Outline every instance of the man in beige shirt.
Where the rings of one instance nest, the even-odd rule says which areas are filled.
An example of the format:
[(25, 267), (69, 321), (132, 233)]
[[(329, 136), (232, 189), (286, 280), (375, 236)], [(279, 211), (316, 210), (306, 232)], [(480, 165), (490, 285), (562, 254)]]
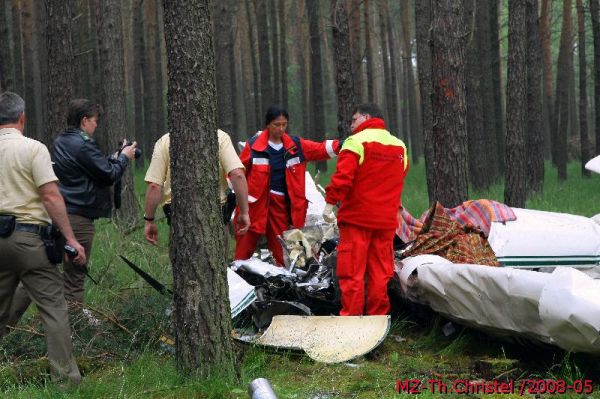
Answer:
[[(145, 226), (144, 233), (147, 241), (154, 245), (158, 243), (158, 230), (154, 221), (156, 209), (160, 203), (169, 207), (171, 202), (170, 169), (170, 161), (169, 150), (170, 136), (168, 132), (158, 140), (155, 145), (150, 165), (145, 177), (148, 186), (145, 199)], [(240, 235), (246, 233), (250, 225), (248, 210), (247, 182), (245, 176), (244, 167), (236, 153), (228, 134), (219, 129), (218, 134), (219, 152), (219, 188), (221, 205), (225, 205), (227, 197), (226, 192), (228, 187), (226, 176), (230, 179), (240, 210), (237, 221)]]
[(86, 260), (85, 250), (75, 238), (68, 219), (64, 202), (60, 194), (48, 151), (42, 143), (23, 136), (25, 121), (25, 103), (21, 97), (11, 92), (0, 93), (0, 181), (0, 217), (5, 221), (15, 221), (5, 225), (0, 238), (0, 337), (7, 333), (6, 325), (9, 317), (12, 300), (17, 284), (21, 282), (38, 308), (45, 329), (52, 380), (58, 382), (79, 383), (81, 376), (72, 353), (72, 347), (66, 302), (63, 293), (63, 280), (56, 266), (49, 262), (41, 235), (43, 230), (51, 221), (59, 227), (68, 244), (77, 250), (78, 254), (74, 259), (75, 264), (84, 264)]

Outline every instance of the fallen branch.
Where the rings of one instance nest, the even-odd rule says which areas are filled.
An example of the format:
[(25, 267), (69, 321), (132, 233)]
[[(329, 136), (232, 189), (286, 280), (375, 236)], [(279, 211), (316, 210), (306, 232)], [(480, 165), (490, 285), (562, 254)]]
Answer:
[(121, 324), (113, 317), (100, 310), (93, 307), (88, 304), (85, 305), (86, 309), (88, 309), (96, 313), (122, 330), (132, 336), (134, 335), (131, 331)]

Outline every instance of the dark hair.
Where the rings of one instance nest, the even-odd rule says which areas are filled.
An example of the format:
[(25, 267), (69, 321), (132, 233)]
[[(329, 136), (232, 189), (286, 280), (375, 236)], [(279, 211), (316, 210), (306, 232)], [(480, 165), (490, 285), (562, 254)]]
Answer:
[(284, 116), (287, 120), (289, 120), (289, 116), (288, 111), (284, 108), (279, 106), (273, 105), (268, 108), (268, 109), (265, 116), (265, 126), (270, 124), (273, 120), (280, 116)]
[(381, 110), (378, 105), (371, 103), (366, 103), (358, 105), (353, 109), (352, 114), (359, 113), (363, 115), (370, 115), (370, 117), (384, 119), (383, 114)]
[(23, 99), (18, 95), (12, 92), (7, 91), (0, 94), (0, 125), (4, 125), (13, 124), (18, 122), (20, 117), (23, 113), (25, 109), (25, 103)]
[(79, 128), (84, 117), (90, 118), (95, 116), (99, 118), (102, 115), (103, 111), (102, 107), (98, 104), (86, 99), (73, 99), (69, 104), (69, 108), (67, 118), (67, 126), (72, 127)]

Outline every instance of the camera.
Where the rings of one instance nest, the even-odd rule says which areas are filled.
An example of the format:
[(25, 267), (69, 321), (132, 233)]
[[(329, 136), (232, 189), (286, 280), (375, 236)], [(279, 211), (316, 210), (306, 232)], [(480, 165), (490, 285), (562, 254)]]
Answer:
[[(120, 149), (119, 147), (118, 153), (120, 154), (120, 153), (124, 147), (132, 146), (133, 142), (126, 140), (123, 141), (119, 142)], [(135, 159), (139, 159), (141, 157), (142, 153), (142, 151), (138, 148), (136, 146), (134, 157), (135, 155)]]

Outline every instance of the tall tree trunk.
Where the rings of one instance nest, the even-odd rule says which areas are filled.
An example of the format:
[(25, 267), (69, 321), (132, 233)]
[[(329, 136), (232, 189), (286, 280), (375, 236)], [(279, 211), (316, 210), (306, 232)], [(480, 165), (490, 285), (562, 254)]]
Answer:
[(399, 66), (398, 55), (396, 49), (396, 42), (394, 34), (394, 30), (392, 27), (392, 14), (389, 1), (385, 0), (385, 7), (387, 10), (387, 33), (389, 42), (390, 62), (391, 68), (390, 72), (391, 76), (391, 84), (392, 94), (390, 107), (392, 111), (388, 117), (391, 134), (399, 134), (400, 124), (399, 117), (400, 113), (398, 97), (399, 84), (398, 79), (398, 64)]
[(579, 128), (580, 138), (581, 160), (581, 171), (583, 177), (591, 177), (591, 172), (584, 168), (586, 163), (591, 157), (591, 144), (588, 137), (587, 96), (587, 79), (586, 56), (585, 23), (584, 10), (582, 0), (576, 0), (578, 21), (578, 35), (579, 43), (578, 47), (579, 61), (579, 93), (580, 97), (579, 104)]
[(273, 102), (281, 106), (282, 102), (281, 89), (282, 91), (281, 82), (281, 70), (279, 52), (281, 46), (279, 37), (279, 33), (277, 17), (277, 8), (278, 0), (269, 0), (268, 10), (269, 9), (270, 32), (271, 42), (272, 64), (273, 90)]
[(429, 202), (435, 201), (436, 174), (436, 159), (434, 155), (433, 134), (433, 116), (432, 112), (433, 89), (432, 66), (432, 39), (431, 35), (432, 19), (432, 4), (431, 0), (423, 0), (415, 2), (415, 18), (418, 72), (419, 86), (421, 94), (422, 104), (422, 135), (424, 140), (425, 167)]
[(311, 37), (307, 33), (307, 24), (302, 21), (308, 20), (307, 13), (306, 1), (298, 1), (297, 5), (298, 9), (298, 15), (306, 18), (298, 18), (298, 38), (304, 38), (298, 48), (298, 57), (300, 68), (300, 81), (301, 93), (302, 115), (302, 129), (303, 135), (310, 135), (307, 137), (312, 138), (312, 134), (314, 130), (313, 125), (313, 119), (311, 115), (311, 96), (312, 88), (310, 87), (311, 77), (310, 52), (310, 41), (307, 37)]
[(279, 31), (279, 52), (278, 56), (279, 58), (281, 93), (281, 105), (288, 110), (288, 87), (287, 72), (288, 66), (287, 43), (287, 28), (285, 14), (285, 0), (278, 0), (277, 4), (278, 8), (278, 19), (279, 23), (278, 27)]
[(230, 334), (232, 328), (226, 272), (223, 262), (223, 233), (218, 192), (218, 149), (216, 115), (215, 59), (211, 26), (211, 11), (208, 0), (191, 0), (184, 2), (165, 1), (165, 31), (168, 54), (168, 93), (171, 166), (172, 171), (173, 217), (170, 248), (170, 256), (173, 268), (176, 340), (176, 359), (178, 370), (187, 375), (197, 375), (204, 378), (218, 374), (233, 377), (236, 373), (237, 362), (233, 350)]
[[(148, 161), (151, 159), (153, 142), (152, 139), (153, 135), (149, 134), (145, 124), (144, 109), (143, 75), (144, 61), (144, 45), (143, 12), (142, 2), (145, 0), (133, 0), (133, 51), (134, 55), (133, 59), (134, 63), (133, 68), (133, 87), (134, 109), (134, 132), (136, 132), (136, 138), (139, 140), (138, 144), (142, 150), (143, 158)], [(136, 162), (136, 167), (139, 169), (143, 168), (143, 162)]]
[(352, 45), (350, 49), (351, 53), (351, 64), (355, 85), (355, 91), (357, 102), (362, 103), (364, 98), (362, 89), (363, 83), (363, 65), (364, 51), (361, 40), (361, 0), (347, 0), (346, 8), (348, 12), (350, 35), (350, 42)]
[(40, 30), (36, 20), (37, 15), (36, 3), (28, 1), (23, 1), (21, 5), (23, 55), (24, 65), (24, 76), (25, 100), (28, 104), (28, 122), (26, 126), (26, 135), (35, 139), (43, 141), (43, 106), (42, 99), (39, 44)]
[(157, 130), (158, 123), (159, 101), (159, 89), (157, 79), (157, 72), (156, 55), (158, 51), (156, 44), (157, 28), (156, 9), (158, 0), (144, 0), (143, 4), (144, 10), (143, 18), (145, 48), (142, 67), (144, 94), (144, 116), (146, 129), (150, 133), (146, 139), (149, 143), (149, 148), (145, 149), (149, 154), (152, 150), (152, 143), (164, 133)]
[(479, 84), (480, 88), (479, 95), (481, 99), (481, 112), (485, 112), (485, 117), (482, 116), (483, 130), (483, 134), (486, 140), (486, 148), (494, 148), (485, 152), (485, 172), (486, 176), (482, 188), (498, 180), (499, 176), (499, 169), (498, 140), (496, 130), (496, 103), (499, 93), (494, 92), (493, 75), (494, 77), (493, 66), (495, 62), (492, 42), (491, 26), (490, 19), (490, 7), (496, 5), (488, 1), (477, 1), (476, 4), (478, 17), (475, 22), (477, 27), (479, 37), (474, 38), (478, 43), (480, 61), (479, 72), (481, 78)]
[(558, 177), (559, 181), (566, 180), (567, 176), (567, 136), (569, 107), (568, 100), (568, 94), (569, 71), (572, 71), (572, 24), (571, 12), (572, 4), (571, 0), (564, 0), (563, 7), (563, 20), (562, 24), (559, 55), (558, 60), (557, 73), (556, 94), (555, 99), (556, 103), (554, 111), (558, 114), (559, 121), (555, 141), (555, 161), (558, 171)]
[(157, 136), (161, 136), (167, 130), (166, 111), (167, 113), (166, 92), (166, 45), (164, 39), (164, 20), (163, 18), (164, 12), (161, 0), (157, 0), (156, 11), (157, 30), (156, 41), (156, 75), (157, 97), (157, 123), (156, 130)]
[(336, 88), (338, 111), (338, 120), (337, 129), (339, 138), (346, 137), (349, 133), (352, 116), (352, 111), (353, 107), (356, 103), (354, 88), (350, 47), (350, 32), (348, 20), (348, 15), (345, 0), (332, 0), (330, 4), (332, 21), (334, 56), (334, 62), (336, 70)]
[(464, 72), (465, 49), (465, 35), (463, 21), (464, 4), (462, 0), (433, 0), (432, 33), (432, 73), (433, 95), (432, 103), (433, 125), (433, 144), (437, 179), (434, 190), (434, 198), (447, 207), (454, 207), (468, 199), (468, 177), (466, 115)]
[(12, 90), (22, 94), (23, 98), (25, 98), (24, 93), (24, 84), (23, 51), (22, 30), (21, 7), (20, 0), (11, 0), (12, 27), (14, 46), (13, 50), (14, 72), (15, 81)]
[(13, 86), (14, 84), (14, 66), (12, 58), (11, 46), (12, 40), (12, 32), (8, 25), (12, 22), (7, 17), (10, 12), (9, 3), (8, 1), (2, 0), (0, 3), (0, 60), (3, 60), (0, 63), (0, 92), (8, 90), (14, 90)]
[(589, 1), (592, 24), (594, 48), (594, 78), (595, 76), (594, 89), (595, 123), (595, 154), (600, 154), (600, 21), (598, 0), (591, 0)]
[[(102, 121), (102, 132), (106, 139), (108, 148), (118, 148), (118, 144), (127, 131), (126, 101), (124, 89), (124, 62), (122, 25), (120, 0), (104, 0), (99, 2), (98, 38), (99, 37), (102, 83), (101, 95), (105, 110), (105, 117)], [(128, 167), (121, 179), (121, 207), (115, 214), (118, 225), (124, 228), (130, 228), (136, 224), (139, 207), (135, 196), (133, 180), (132, 169)]]
[[(255, 29), (259, 26), (255, 18), (251, 18), (257, 14), (251, 12), (250, 6), (251, 5), (249, 0), (246, 4), (246, 12), (247, 16), (250, 42), (250, 49), (252, 58), (253, 80), (254, 100), (255, 106), (254, 119), (256, 128), (263, 128), (262, 115), (265, 112), (264, 107), (261, 84), (261, 65), (259, 65), (257, 50), (258, 46), (257, 39), (257, 34)], [(255, 2), (258, 0), (251, 0)]]
[[(267, 15), (267, 0), (255, 0), (256, 25), (257, 29), (258, 39), (260, 77), (262, 104), (261, 115), (264, 115), (268, 107), (274, 104), (274, 90), (272, 80), (271, 51)], [(316, 34), (317, 32), (312, 32)]]
[(542, 110), (543, 104), (541, 95), (542, 93), (541, 81), (542, 73), (542, 50), (538, 14), (538, 0), (527, 0), (526, 8), (527, 42), (526, 65), (527, 83), (527, 128), (525, 136), (526, 138), (527, 178), (527, 183), (528, 193), (541, 193), (543, 190), (544, 174), (544, 138), (543, 131)]
[(235, 4), (230, 1), (213, 2), (215, 8), (214, 17), (214, 37), (216, 49), (215, 54), (216, 58), (215, 62), (219, 67), (216, 74), (217, 92), (217, 103), (218, 127), (231, 134), (233, 126), (233, 113), (232, 82), (235, 76), (231, 76), (230, 71), (228, 67), (234, 59), (233, 48), (233, 33), (231, 21), (233, 17), (234, 8)]
[[(310, 34), (311, 60), (311, 78), (312, 106), (311, 113), (314, 119), (314, 126), (313, 137), (318, 140), (325, 140), (325, 126), (324, 95), (323, 88), (324, 84), (321, 51), (321, 31), (319, 27), (320, 13), (319, 0), (307, 0), (306, 4), (308, 13), (309, 30)], [(317, 168), (323, 172), (327, 171), (327, 161), (318, 161)]]
[(385, 100), (381, 107), (385, 106), (385, 112), (384, 113), (387, 126), (390, 131), (395, 131), (392, 127), (392, 116), (395, 111), (392, 108), (392, 100), (394, 87), (391, 84), (391, 59), (390, 55), (391, 39), (387, 34), (387, 25), (388, 21), (386, 17), (386, 13), (389, 14), (389, 10), (386, 9), (384, 4), (379, 3), (379, 35), (381, 43), (381, 60), (383, 67), (383, 81), (388, 83), (384, 85), (384, 98)]
[(481, 3), (475, 0), (465, 0), (465, 25), (468, 29), (465, 72), (467, 77), (466, 84), (467, 118), (468, 150), (469, 180), (475, 190), (483, 190), (491, 184), (490, 175), (487, 167), (489, 150), (485, 150), (490, 146), (483, 127), (483, 110), (481, 84), (483, 74), (481, 70), (481, 62), (483, 58), (481, 42), (482, 34), (479, 22), (482, 16)]
[(526, 88), (527, 78), (525, 66), (527, 45), (526, 36), (527, 32), (526, 19), (526, 3), (521, 0), (509, 0), (509, 40), (507, 70), (507, 104), (506, 163), (504, 201), (507, 205), (524, 208), (527, 194), (525, 128), (526, 121), (525, 110), (527, 106), (527, 92)]
[(72, 17), (69, 2), (62, 0), (46, 0), (47, 13), (48, 63), (48, 78), (47, 82), (48, 88), (46, 103), (47, 109), (47, 119), (45, 125), (44, 140), (47, 146), (51, 146), (55, 137), (65, 126), (69, 102), (73, 97), (75, 72), (71, 36)]
[[(554, 103), (554, 90), (552, 82), (553, 75), (552, 68), (551, 34), (550, 29), (551, 12), (550, 7), (551, 4), (549, 0), (542, 0), (541, 6), (540, 25), (540, 34), (542, 49), (543, 71), (543, 96), (544, 110), (547, 116), (546, 120), (547, 128), (544, 133), (545, 142), (544, 149), (545, 156), (549, 158), (553, 151), (554, 145), (555, 131), (557, 127), (557, 116), (553, 109)], [(554, 162), (553, 154), (552, 158)]]
[(412, 158), (411, 162), (416, 165), (421, 154), (423, 154), (423, 140), (417, 129), (417, 125), (416, 121), (417, 113), (415, 89), (415, 81), (412, 60), (411, 37), (411, 33), (409, 11), (409, 6), (407, 1), (402, 4), (402, 35), (404, 59), (404, 68), (406, 79), (406, 98), (408, 105), (408, 133), (411, 138), (411, 152)]
[(497, 151), (498, 157), (498, 171), (499, 175), (504, 174), (505, 161), (504, 157), (505, 151), (504, 109), (503, 103), (504, 93), (502, 82), (502, 70), (500, 48), (500, 39), (499, 35), (500, 29), (498, 20), (499, 8), (502, 2), (497, 0), (489, 0), (488, 6), (490, 27), (489, 31), (490, 35), (491, 51), (491, 78), (493, 90), (494, 116), (494, 121)]
[(364, 0), (364, 21), (365, 43), (366, 62), (367, 80), (367, 102), (375, 102), (374, 75), (374, 57), (371, 21), (371, 1), (367, 0)]

